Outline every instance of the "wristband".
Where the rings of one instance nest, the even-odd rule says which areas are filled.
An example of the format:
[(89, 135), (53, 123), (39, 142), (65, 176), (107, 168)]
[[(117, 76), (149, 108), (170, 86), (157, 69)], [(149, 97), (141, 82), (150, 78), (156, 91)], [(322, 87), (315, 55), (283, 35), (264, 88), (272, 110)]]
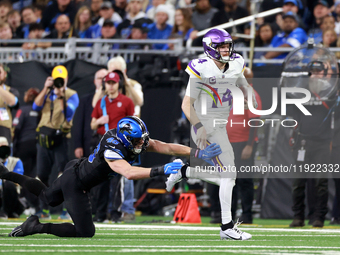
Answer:
[(182, 178), (186, 180), (188, 179), (186, 175), (186, 171), (189, 166), (189, 164), (187, 163), (184, 165), (183, 165), (180, 171), (181, 171)]
[(196, 148), (198, 149), (191, 149), (190, 155), (191, 157), (198, 158), (200, 150), (201, 149)]
[(197, 130), (202, 127), (203, 127), (203, 124), (200, 122), (196, 123), (194, 126)]
[(151, 168), (150, 174), (150, 178), (155, 177), (161, 175), (165, 175), (164, 172), (164, 164), (163, 166), (155, 167)]

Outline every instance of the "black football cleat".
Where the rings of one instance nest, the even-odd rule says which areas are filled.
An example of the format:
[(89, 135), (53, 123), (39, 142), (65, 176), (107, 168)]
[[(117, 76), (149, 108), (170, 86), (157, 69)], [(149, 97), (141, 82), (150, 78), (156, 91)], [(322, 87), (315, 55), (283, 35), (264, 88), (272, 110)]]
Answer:
[(11, 231), (12, 232), (7, 235), (10, 237), (22, 237), (35, 234), (38, 233), (38, 227), (40, 224), (38, 216), (34, 215), (31, 215), (22, 225), (18, 226)]

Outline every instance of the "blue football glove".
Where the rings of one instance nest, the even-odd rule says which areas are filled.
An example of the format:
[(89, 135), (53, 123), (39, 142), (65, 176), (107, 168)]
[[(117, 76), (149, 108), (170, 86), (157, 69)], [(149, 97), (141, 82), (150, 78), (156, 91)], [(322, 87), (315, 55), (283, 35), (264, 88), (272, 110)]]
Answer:
[(164, 167), (164, 174), (166, 175), (170, 174), (174, 174), (178, 172), (178, 169), (179, 171), (184, 164), (182, 163), (184, 162), (170, 162), (172, 163), (165, 164)]
[(199, 158), (205, 161), (211, 165), (214, 165), (213, 161), (211, 160), (222, 153), (222, 151), (219, 145), (215, 143), (208, 145), (204, 150), (200, 150), (195, 154), (197, 154), (197, 158)]

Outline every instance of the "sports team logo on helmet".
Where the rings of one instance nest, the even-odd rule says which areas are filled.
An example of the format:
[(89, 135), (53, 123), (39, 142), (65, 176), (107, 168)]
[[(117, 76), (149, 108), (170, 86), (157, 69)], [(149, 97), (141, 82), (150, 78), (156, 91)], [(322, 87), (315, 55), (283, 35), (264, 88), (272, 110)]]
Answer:
[[(149, 133), (144, 122), (139, 118), (134, 116), (123, 117), (118, 123), (117, 126), (117, 136), (122, 143), (123, 143), (126, 148), (136, 154), (138, 154), (145, 150), (149, 144)], [(143, 141), (141, 148), (138, 148), (138, 144), (142, 143), (140, 142)]]
[(124, 124), (119, 130), (120, 133), (128, 132), (126, 133), (131, 134), (132, 130), (130, 123), (126, 123), (128, 124)]
[[(234, 44), (232, 38), (229, 33), (222, 29), (210, 29), (204, 36), (202, 41), (203, 41), (204, 52), (209, 58), (214, 59), (223, 63), (225, 63), (229, 61), (234, 60), (235, 56), (234, 55)], [(229, 44), (229, 56), (222, 56), (218, 48), (220, 46), (224, 44)]]

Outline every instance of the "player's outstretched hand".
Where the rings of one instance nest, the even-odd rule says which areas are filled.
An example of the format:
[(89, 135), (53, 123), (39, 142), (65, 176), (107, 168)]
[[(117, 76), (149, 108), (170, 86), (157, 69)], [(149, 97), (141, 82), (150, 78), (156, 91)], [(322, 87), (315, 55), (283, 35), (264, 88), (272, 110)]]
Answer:
[(169, 174), (174, 174), (178, 172), (178, 169), (179, 171), (184, 164), (182, 163), (184, 162), (175, 161), (170, 163), (169, 163), (165, 165), (164, 166), (164, 174), (168, 175)]
[(215, 143), (212, 143), (204, 149), (199, 151), (198, 158), (205, 160), (205, 161), (211, 165), (214, 165), (213, 161), (211, 159), (221, 154), (222, 152), (222, 151), (219, 145)]

